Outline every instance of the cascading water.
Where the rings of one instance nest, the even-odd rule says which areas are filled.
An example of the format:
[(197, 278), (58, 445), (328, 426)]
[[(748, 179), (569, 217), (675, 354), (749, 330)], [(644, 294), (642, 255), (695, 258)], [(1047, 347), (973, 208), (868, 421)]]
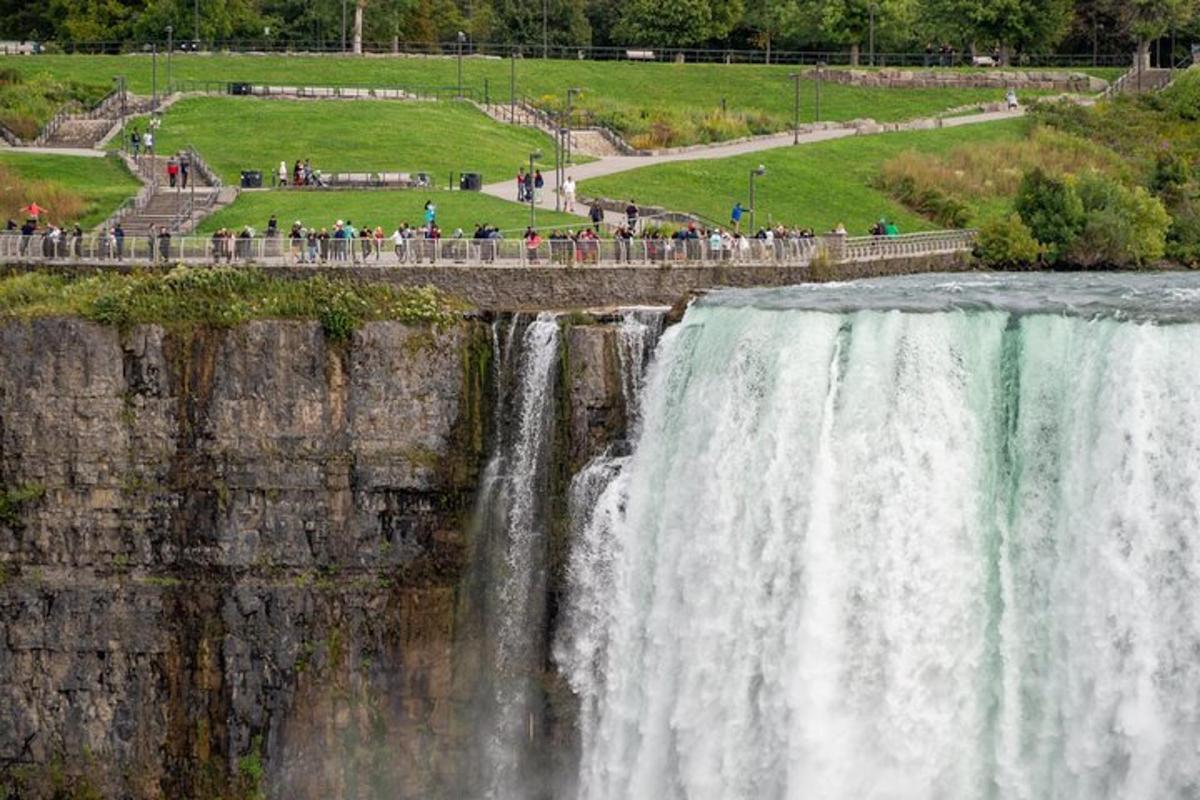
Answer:
[(925, 278), (711, 295), (663, 337), (645, 392), (642, 432), (628, 464), (601, 463), (581, 475), (567, 614), (555, 655), (580, 700), (581, 757), (577, 794), (582, 800), (732, 800), (738, 798), (1200, 798), (1200, 323), (1200, 280), (1186, 276)]
[(554, 388), (559, 357), (560, 327), (553, 315), (543, 314), (527, 324), (515, 318), (503, 338), (499, 326), (492, 328), (498, 388), (497, 438), (492, 457), (485, 468), (476, 517), (483, 586), (481, 617), (486, 630), (486, 696), (481, 700), (479, 779), (471, 793), (496, 800), (522, 800), (535, 782), (529, 752), (537, 682), (543, 664), (547, 530), (545, 501), (548, 495), (549, 457), (554, 409)]

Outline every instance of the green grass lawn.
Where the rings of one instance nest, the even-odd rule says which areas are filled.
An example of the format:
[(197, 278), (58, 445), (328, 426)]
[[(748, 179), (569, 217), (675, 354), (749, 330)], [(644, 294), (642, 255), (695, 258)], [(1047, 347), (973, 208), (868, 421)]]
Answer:
[[(31, 200), (49, 208), (47, 219), (56, 223), (71, 224), (77, 221), (85, 227), (95, 226), (106, 218), (126, 199), (136, 194), (140, 185), (116, 158), (88, 158), (34, 154), (9, 150), (0, 153), (0, 165), (17, 177), (23, 186), (0, 186), (0, 202), (5, 206), (4, 213), (12, 216), (21, 205)], [(66, 218), (62, 215), (63, 209), (56, 197), (78, 206), (79, 213)], [(8, 208), (10, 199), (15, 208)], [(25, 196), (32, 191), (32, 197)]]
[[(583, 89), (574, 105), (588, 110), (632, 138), (656, 136), (669, 144), (711, 141), (784, 129), (792, 123), (794, 95), (790, 66), (571, 61), (530, 59), (516, 62), (516, 93), (545, 105), (560, 101), (569, 86)], [(198, 54), (174, 56), (172, 69), (174, 80), (209, 81), (215, 89), (230, 81), (335, 86), (455, 86), (457, 66), (454, 58), (361, 58)], [(893, 121), (932, 114), (957, 106), (1001, 99), (1000, 92), (984, 89), (880, 89), (825, 84), (821, 92), (821, 118), (831, 121), (865, 117)], [(0, 58), (2, 64), (20, 70), (48, 70), (58, 76), (110, 83), (114, 75), (125, 75), (132, 90), (147, 94), (151, 87), (151, 59), (146, 55), (118, 56), (52, 56)], [(488, 95), (504, 102), (509, 96), (511, 61), (467, 58), (464, 65), (464, 86), (478, 96)], [(801, 120), (810, 121), (815, 117), (815, 83), (803, 79)], [(165, 59), (159, 59), (159, 87), (165, 85)]]
[(903, 233), (939, 227), (912, 213), (870, 185), (884, 162), (906, 151), (942, 153), (964, 143), (1020, 138), (1028, 128), (1023, 119), (1000, 122), (934, 130), (855, 137), (717, 160), (677, 162), (582, 182), (579, 193), (623, 200), (632, 197), (640, 203), (700, 214), (722, 223), (728, 220), (731, 207), (738, 200), (747, 208), (749, 172), (761, 163), (767, 167), (766, 175), (756, 179), (758, 225), (772, 222), (811, 227), (821, 233), (842, 222), (851, 234), (863, 234), (880, 215), (896, 221)]
[(167, 110), (155, 144), (161, 154), (193, 145), (228, 184), (237, 182), (241, 169), (263, 170), (265, 179), (274, 175), (282, 159), (290, 169), (296, 159), (311, 158), (314, 167), (326, 174), (337, 172), (429, 172), (437, 185), (448, 185), (450, 172), (481, 172), (487, 182), (506, 180), (539, 148), (552, 162), (554, 141), (536, 130), (497, 123), (469, 105), (449, 102), (328, 101), (270, 100), (235, 97), (200, 97), (184, 99)]
[[(382, 226), (388, 235), (403, 221), (417, 226), (423, 224), (423, 206), (431, 198), (437, 206), (437, 219), (445, 237), (461, 226), (467, 236), (472, 235), (476, 223), (491, 224), (505, 231), (509, 239), (517, 236), (529, 222), (529, 207), (475, 192), (402, 190), (380, 191), (359, 190), (319, 191), (285, 191), (243, 192), (237, 201), (205, 220), (200, 229), (200, 233), (209, 233), (222, 227), (239, 230), (247, 224), (261, 234), (271, 214), (276, 214), (281, 228), (286, 232), (297, 219), (307, 226), (332, 228), (336, 219), (352, 220), (356, 226)], [(538, 226), (577, 225), (586, 222), (581, 218), (553, 212), (552, 199), (549, 209), (539, 205), (536, 214)]]

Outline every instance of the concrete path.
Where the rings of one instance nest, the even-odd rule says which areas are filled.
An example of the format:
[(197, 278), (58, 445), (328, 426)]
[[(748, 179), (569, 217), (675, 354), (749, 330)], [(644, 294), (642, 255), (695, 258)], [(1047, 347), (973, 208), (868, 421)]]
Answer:
[[(793, 133), (787, 132), (745, 141), (693, 150), (683, 150), (648, 156), (616, 156), (604, 157), (588, 163), (569, 167), (566, 172), (578, 182), (628, 171), (644, 167), (677, 162), (720, 159), (792, 146), (794, 139)], [(955, 127), (999, 121), (1024, 116), (1024, 108), (1013, 111), (990, 112), (946, 118), (942, 122), (942, 127)], [(799, 137), (799, 144), (809, 144), (861, 135), (879, 135), (878, 133), (860, 134), (853, 128), (846, 127), (802, 133)], [(503, 182), (486, 184), (481, 191), (485, 194), (512, 202), (516, 199), (515, 173)], [(557, 179), (552, 170), (543, 174), (544, 181), (543, 202), (538, 208), (544, 211), (553, 209)], [(624, 221), (624, 214), (608, 212), (605, 219), (615, 224)], [(586, 219), (589, 208), (577, 203), (576, 215)]]
[(5, 146), (0, 148), (0, 152), (9, 153), (20, 153), (63, 156), (94, 158), (102, 158), (108, 154), (104, 151), (87, 148), (65, 148), (43, 147), (17, 147)]

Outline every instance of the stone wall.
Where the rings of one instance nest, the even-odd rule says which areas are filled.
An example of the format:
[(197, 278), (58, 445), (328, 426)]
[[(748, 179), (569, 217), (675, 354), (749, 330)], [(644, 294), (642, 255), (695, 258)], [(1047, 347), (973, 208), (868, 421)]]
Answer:
[(49, 796), (62, 781), (81, 794), (88, 785), (105, 797), (249, 797), (258, 783), (256, 763), (266, 761), (274, 797), (376, 797), (380, 786), (423, 797), (443, 781), (454, 713), (448, 633), (455, 621), (455, 588), (463, 562), (463, 515), (469, 507), (483, 445), (484, 390), (471, 364), (482, 325), (464, 324), (441, 333), (386, 323), (367, 325), (349, 347), (330, 347), (316, 324), (253, 323), (231, 331), (170, 332), (148, 325), (125, 334), (70, 319), (0, 326), (0, 483), (11, 497), (25, 498), (0, 521), (0, 690), (2, 783), (20, 797)]
[(821, 79), (829, 82), (850, 85), (895, 88), (986, 88), (1001, 90), (1006, 88), (1029, 89), (1076, 93), (1098, 93), (1108, 88), (1108, 82), (1084, 73), (1060, 71), (1035, 71), (1000, 69), (968, 72), (964, 71), (896, 69), (861, 70), (851, 69), (826, 69), (821, 72)]

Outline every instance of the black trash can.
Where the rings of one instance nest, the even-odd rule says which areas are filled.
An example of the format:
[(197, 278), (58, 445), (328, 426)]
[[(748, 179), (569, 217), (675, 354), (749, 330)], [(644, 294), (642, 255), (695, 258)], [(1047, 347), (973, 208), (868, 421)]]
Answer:
[(250, 95), (252, 92), (251, 84), (245, 83), (234, 82), (228, 84), (228, 93), (232, 95)]
[(479, 173), (462, 173), (460, 179), (460, 190), (467, 191), (481, 191), (483, 186), (482, 175)]
[(243, 170), (241, 173), (241, 179), (240, 184), (241, 188), (262, 188), (262, 172), (255, 170)]

